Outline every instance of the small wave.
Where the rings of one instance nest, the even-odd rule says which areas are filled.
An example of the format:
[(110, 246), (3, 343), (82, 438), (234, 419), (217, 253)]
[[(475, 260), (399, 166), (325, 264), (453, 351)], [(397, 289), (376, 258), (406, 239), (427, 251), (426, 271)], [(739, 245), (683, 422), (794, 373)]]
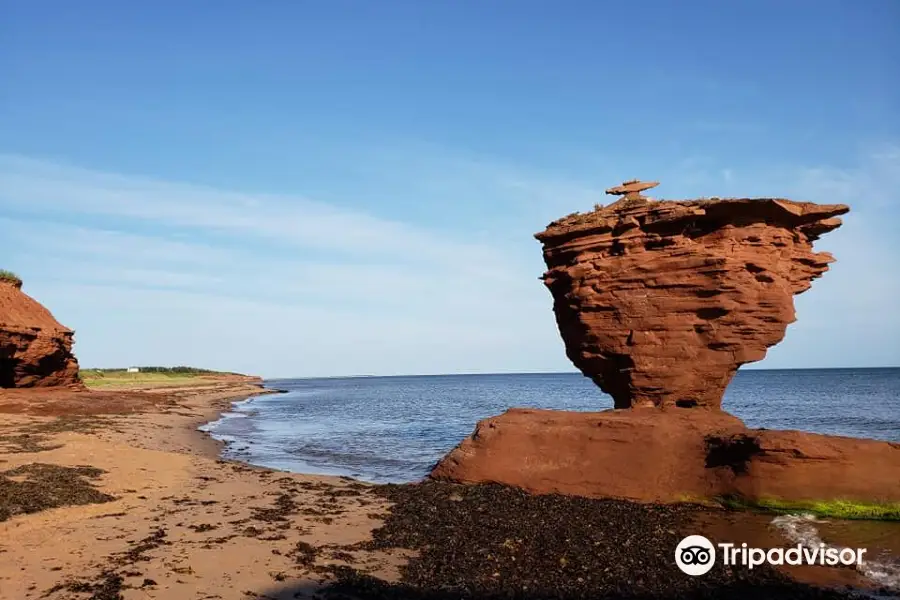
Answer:
[(253, 413), (248, 411), (243, 411), (239, 412), (228, 412), (221, 414), (219, 420), (223, 421), (232, 419), (247, 418), (253, 415)]
[(288, 455), (295, 460), (316, 465), (323, 468), (332, 465), (341, 468), (368, 471), (374, 471), (381, 474), (396, 472), (408, 472), (421, 470), (428, 464), (418, 460), (393, 456), (388, 456), (380, 453), (361, 451), (355, 451), (351, 448), (339, 449), (312, 444), (305, 444), (292, 450)]
[[(845, 547), (834, 544), (828, 544), (823, 541), (816, 526), (819, 521), (814, 515), (808, 514), (778, 516), (771, 523), (789, 540), (811, 549), (817, 548), (823, 545), (827, 548), (833, 548), (839, 551)], [(879, 585), (894, 591), (900, 591), (900, 559), (874, 560), (865, 560), (855, 568), (865, 577)]]
[(219, 414), (219, 418), (213, 421), (199, 425), (197, 429), (202, 432), (213, 434), (217, 432), (230, 421), (238, 419), (243, 419), (253, 415), (249, 414), (251, 413), (230, 412)]
[(217, 419), (198, 426), (198, 430), (203, 432), (210, 433), (215, 432), (218, 428), (226, 423), (230, 420), (239, 419), (255, 416), (259, 413), (254, 407), (247, 406), (256, 398), (252, 397), (243, 400), (232, 402), (230, 410), (220, 413)]

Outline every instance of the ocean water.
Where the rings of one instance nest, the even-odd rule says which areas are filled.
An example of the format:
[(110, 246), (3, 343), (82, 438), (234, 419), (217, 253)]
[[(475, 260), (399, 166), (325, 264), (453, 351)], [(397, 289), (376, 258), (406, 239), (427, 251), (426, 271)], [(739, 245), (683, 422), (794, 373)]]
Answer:
[[(477, 421), (515, 407), (527, 407), (590, 411), (612, 408), (612, 400), (579, 373), (337, 378), (270, 380), (265, 384), (289, 393), (258, 397), (236, 404), (231, 412), (202, 428), (226, 444), (225, 457), (272, 468), (296, 472), (343, 475), (374, 482), (410, 482), (423, 478), (436, 461), (472, 432)], [(877, 369), (740, 370), (726, 392), (723, 407), (743, 419), (748, 426), (775, 429), (789, 429), (900, 442), (900, 368)]]
[[(423, 478), (434, 464), (472, 431), (478, 421), (514, 406), (589, 411), (612, 408), (612, 400), (579, 374), (462, 375), (271, 380), (265, 384), (288, 393), (262, 396), (235, 403), (233, 410), (201, 428), (225, 443), (224, 457), (262, 466), (301, 473), (344, 475), (372, 482), (411, 482)], [(900, 442), (900, 368), (886, 369), (756, 370), (739, 371), (726, 392), (723, 407), (752, 427), (799, 430)], [(867, 548), (866, 562), (856, 570), (868, 584), (888, 592), (863, 597), (884, 598), (900, 595), (900, 523), (819, 520), (803, 514), (775, 517), (751, 514), (735, 519), (719, 516), (706, 526), (721, 529), (722, 540), (780, 539), (774, 545), (791, 545)]]
[[(612, 400), (580, 374), (467, 375), (273, 380), (265, 383), (288, 393), (257, 397), (235, 403), (233, 410), (201, 428), (225, 443), (224, 457), (271, 468), (304, 473), (344, 475), (373, 482), (412, 482), (424, 477), (436, 461), (472, 432), (477, 421), (517, 406), (594, 412), (612, 407)], [(749, 427), (791, 429), (900, 442), (900, 368), (884, 369), (768, 370), (740, 370), (726, 392), (723, 408), (742, 418)], [(803, 514), (775, 517), (751, 514), (734, 519), (719, 516), (706, 526), (722, 528), (723, 541), (781, 538), (774, 545), (791, 545), (868, 548), (866, 562), (856, 568), (862, 578), (885, 592), (864, 597), (893, 598), (900, 594), (900, 523), (819, 520)]]

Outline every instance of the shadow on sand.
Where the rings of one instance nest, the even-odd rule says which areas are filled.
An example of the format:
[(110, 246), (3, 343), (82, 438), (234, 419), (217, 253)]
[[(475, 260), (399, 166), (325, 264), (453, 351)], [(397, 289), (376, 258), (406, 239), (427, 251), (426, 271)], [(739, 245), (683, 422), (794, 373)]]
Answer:
[(469, 590), (421, 590), (406, 584), (391, 584), (364, 575), (335, 582), (323, 588), (311, 583), (288, 584), (261, 594), (256, 597), (261, 600), (285, 600), (308, 599), (335, 600), (549, 600), (611, 600), (615, 599), (640, 600), (710, 600), (714, 599), (793, 600), (815, 599), (820, 600), (844, 600), (861, 597), (793, 583), (751, 584), (741, 582), (719, 585), (704, 585), (699, 582), (695, 589), (655, 593), (632, 593), (626, 590), (602, 592), (557, 592), (550, 590), (539, 592), (504, 590), (478, 592)]

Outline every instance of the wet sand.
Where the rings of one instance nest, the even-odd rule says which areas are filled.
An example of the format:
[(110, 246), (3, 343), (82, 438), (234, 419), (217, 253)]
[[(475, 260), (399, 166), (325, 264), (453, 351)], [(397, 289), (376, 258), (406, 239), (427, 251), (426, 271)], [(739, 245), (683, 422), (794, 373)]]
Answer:
[[(183, 599), (312, 598), (412, 598), (426, 600), (458, 598), (841, 598), (836, 587), (866, 585), (853, 569), (813, 568), (796, 574), (769, 569), (714, 569), (707, 576), (692, 578), (678, 571), (671, 558), (675, 544), (688, 533), (722, 534), (722, 527), (734, 527), (734, 515), (689, 506), (671, 507), (555, 496), (531, 496), (503, 486), (458, 486), (435, 482), (402, 486), (373, 486), (344, 478), (289, 474), (217, 459), (221, 446), (196, 429), (235, 402), (262, 391), (248, 381), (234, 380), (194, 386), (118, 391), (0, 391), (0, 600), (77, 598), (97, 600), (151, 598)], [(745, 535), (732, 528), (727, 535)]]

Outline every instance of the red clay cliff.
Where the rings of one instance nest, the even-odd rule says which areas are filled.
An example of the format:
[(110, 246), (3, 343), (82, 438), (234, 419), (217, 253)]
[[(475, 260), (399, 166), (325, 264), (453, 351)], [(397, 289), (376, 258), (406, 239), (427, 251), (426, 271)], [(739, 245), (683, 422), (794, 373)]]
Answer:
[(0, 388), (64, 386), (71, 385), (80, 386), (78, 363), (72, 352), (74, 332), (59, 323), (46, 308), (21, 290), (21, 280), (0, 279)]
[(782, 199), (750, 199), (651, 201), (641, 194), (658, 184), (633, 180), (606, 192), (623, 197), (612, 205), (559, 219), (538, 235), (548, 269), (543, 278), (554, 299), (554, 312), (570, 360), (614, 400), (615, 409), (593, 413), (518, 409), (479, 422), (474, 433), (438, 463), (430, 477), (468, 483), (499, 482), (537, 492), (669, 502), (737, 497), (752, 501), (771, 499), (790, 501), (845, 499), (878, 503), (900, 502), (900, 444), (791, 431), (752, 430), (720, 408), (724, 391), (740, 365), (764, 358), (767, 349), (783, 339), (788, 324), (794, 321), (793, 295), (807, 290), (835, 258), (826, 253), (815, 253), (811, 245), (819, 236), (838, 227), (848, 206), (800, 203)]

